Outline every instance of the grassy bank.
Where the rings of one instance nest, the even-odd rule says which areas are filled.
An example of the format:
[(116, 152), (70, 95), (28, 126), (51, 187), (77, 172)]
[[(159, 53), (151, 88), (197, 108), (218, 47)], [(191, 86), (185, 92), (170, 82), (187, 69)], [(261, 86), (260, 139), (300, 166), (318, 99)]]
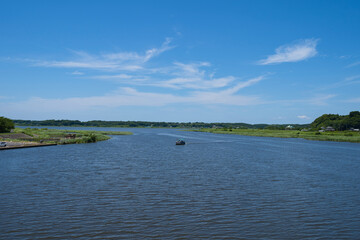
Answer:
[(17, 142), (21, 141), (32, 142), (51, 143), (64, 144), (68, 144), (89, 143), (107, 140), (110, 138), (109, 135), (131, 135), (131, 132), (104, 131), (74, 130), (62, 130), (42, 128), (41, 129), (33, 128), (15, 128), (12, 133), (0, 134), (0, 138), (4, 141), (8, 141)]
[(360, 143), (360, 132), (341, 131), (329, 132), (306, 131), (284, 130), (279, 130), (257, 129), (233, 129), (229, 130), (221, 129), (201, 129), (199, 130), (191, 130), (194, 131), (207, 132), (211, 133), (224, 134), (233, 134), (251, 136), (269, 137), (292, 138), (301, 138), (311, 140), (327, 141), (348, 142), (355, 142)]

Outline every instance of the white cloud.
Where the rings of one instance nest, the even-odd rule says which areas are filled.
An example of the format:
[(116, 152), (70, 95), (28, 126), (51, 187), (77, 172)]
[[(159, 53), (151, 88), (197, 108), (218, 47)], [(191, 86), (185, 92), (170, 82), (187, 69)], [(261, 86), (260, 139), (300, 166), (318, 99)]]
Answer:
[(302, 119), (310, 119), (308, 116), (304, 115), (299, 115), (301, 116), (297, 116), (297, 118)]
[(263, 65), (273, 64), (277, 64), (287, 62), (296, 62), (304, 60), (313, 57), (317, 54), (316, 47), (318, 40), (310, 39), (307, 39), (300, 41), (297, 44), (281, 46), (275, 50), (276, 53), (267, 57), (267, 58), (259, 61), (258, 64)]
[(75, 71), (70, 74), (74, 75), (84, 75), (84, 73), (79, 71)]
[[(190, 89), (203, 90), (225, 88), (236, 82), (239, 78), (232, 76), (227, 76), (215, 77), (215, 72), (208, 68), (212, 65), (208, 62), (196, 62), (188, 63), (174, 62), (167, 66), (155, 67), (150, 68), (144, 65), (153, 58), (174, 47), (169, 44), (173, 41), (169, 38), (166, 39), (159, 48), (152, 48), (146, 51), (142, 54), (135, 52), (123, 52), (93, 55), (83, 51), (73, 51), (75, 57), (67, 61), (38, 61), (34, 64), (38, 66), (64, 68), (71, 68), (97, 70), (106, 74), (91, 76), (87, 74), (87, 78), (112, 81), (120, 84), (150, 86), (175, 89)], [(76, 70), (71, 74), (76, 75), (81, 75), (85, 73)], [(243, 83), (239, 83), (236, 88), (241, 88)], [(112, 71), (114, 74), (107, 74)]]
[(192, 63), (184, 64), (186, 63), (175, 62), (173, 65), (159, 69), (148, 69), (139, 73), (134, 73), (107, 75), (101, 75), (90, 77), (94, 79), (102, 79), (111, 80), (132, 85), (154, 86), (157, 87), (177, 89), (211, 89), (228, 87), (232, 83), (239, 78), (232, 76), (218, 77), (217, 79), (214, 72), (209, 72), (204, 69), (206, 67), (211, 67), (210, 63), (206, 62)]
[[(355, 82), (353, 81), (356, 80), (360, 79), (360, 75), (356, 75), (352, 76), (345, 78), (345, 82)], [(357, 84), (358, 82), (359, 81), (355, 81)]]
[(262, 76), (261, 76), (254, 78), (247, 81), (238, 83), (237, 85), (233, 87), (223, 91), (225, 93), (229, 94), (233, 94), (237, 92), (241, 89), (252, 85), (264, 79), (266, 77)]
[(356, 61), (358, 62), (355, 62), (351, 64), (350, 64), (347, 66), (346, 67), (348, 68), (360, 65), (360, 61)]
[(115, 75), (102, 75), (94, 76), (91, 78), (98, 79), (132, 79), (133, 77), (132, 75), (124, 74), (117, 74)]
[(187, 64), (175, 62), (172, 68), (169, 68), (164, 78), (169, 80), (155, 81), (151, 84), (160, 87), (170, 88), (177, 89), (201, 89), (222, 88), (227, 86), (238, 78), (231, 76), (222, 77), (218, 78), (214, 78), (215, 73), (209, 73), (201, 68), (212, 66), (207, 62), (193, 63)]
[(314, 105), (323, 106), (328, 105), (328, 101), (333, 98), (337, 96), (338, 95), (332, 94), (329, 94), (325, 95), (319, 95), (312, 97), (304, 99), (300, 99), (284, 100), (270, 102), (273, 104), (283, 104), (287, 105), (302, 104)]
[[(46, 112), (90, 110), (96, 108), (109, 108), (114, 109), (123, 106), (163, 106), (173, 104), (188, 104), (213, 105), (218, 104), (238, 106), (243, 106), (260, 104), (264, 103), (259, 96), (247, 96), (237, 93), (242, 89), (253, 85), (266, 78), (263, 76), (241, 81), (237, 77), (231, 76), (223, 76), (217, 77), (209, 62), (192, 62), (188, 63), (174, 62), (163, 67), (155, 68), (148, 68), (147, 62), (164, 52), (172, 48), (170, 45), (172, 39), (167, 38), (163, 44), (158, 48), (152, 48), (141, 54), (134, 52), (124, 52), (93, 55), (86, 52), (78, 51), (74, 52), (75, 58), (67, 61), (58, 61), (36, 62), (36, 66), (98, 70), (100, 75), (92, 75), (86, 74), (87, 78), (102, 80), (113, 81), (128, 87), (122, 87), (106, 95), (83, 97), (77, 97), (58, 99), (34, 97), (22, 102), (14, 102), (7, 105), (0, 104), (0, 108), (15, 109), (19, 112), (23, 111)], [(150, 92), (140, 91), (133, 86), (148, 86), (166, 88), (170, 88), (173, 90), (186, 90), (184, 91), (175, 91), (175, 93), (164, 93), (163, 89), (160, 91), (153, 90)], [(76, 69), (72, 74), (79, 75), (85, 74)]]
[(173, 48), (173, 47), (169, 45), (171, 43), (172, 39), (167, 37), (165, 41), (160, 48), (153, 48), (146, 51), (144, 55), (139, 55), (138, 53), (130, 52), (124, 52), (107, 54), (103, 55), (104, 58), (110, 60), (123, 62), (126, 61), (133, 61), (140, 64), (143, 63), (147, 62), (152, 58), (159, 55), (164, 52)]
[(360, 84), (360, 75), (356, 75), (345, 78), (345, 79), (338, 82), (332, 83), (334, 84), (326, 85), (326, 86), (322, 88), (324, 90), (336, 88), (352, 85), (356, 84)]
[(79, 97), (60, 99), (53, 99), (37, 97), (34, 97), (22, 102), (5, 103), (0, 103), (0, 108), (6, 111), (13, 111), (32, 112), (37, 113), (42, 112), (51, 113), (59, 111), (68, 112), (84, 111), (99, 107), (102, 108), (112, 108), (112, 109), (123, 106), (164, 106), (174, 104), (193, 104), (208, 105), (219, 104), (239, 106), (257, 105), (264, 103), (258, 96), (247, 96), (236, 94), (239, 89), (252, 85), (264, 78), (262, 76), (238, 84), (234, 87), (221, 91), (199, 91), (191, 92), (186, 95), (176, 95), (167, 93), (142, 92), (133, 88), (127, 87), (121, 88), (111, 93), (103, 96)]
[(108, 70), (116, 70), (133, 71), (137, 71), (143, 69), (143, 65), (151, 59), (172, 48), (174, 48), (168, 44), (172, 43), (170, 38), (166, 38), (165, 42), (161, 46), (160, 48), (154, 48), (147, 50), (144, 54), (140, 54), (133, 52), (125, 52), (94, 55), (81, 51), (73, 51), (75, 55), (75, 59), (66, 61), (35, 61), (36, 66), (54, 67), (65, 68), (81, 68), (85, 69)]
[(335, 97), (337, 95), (332, 94), (329, 94), (325, 95), (320, 95), (315, 97), (305, 101), (312, 105), (317, 105), (321, 106), (326, 105), (328, 104), (328, 100), (329, 100)]

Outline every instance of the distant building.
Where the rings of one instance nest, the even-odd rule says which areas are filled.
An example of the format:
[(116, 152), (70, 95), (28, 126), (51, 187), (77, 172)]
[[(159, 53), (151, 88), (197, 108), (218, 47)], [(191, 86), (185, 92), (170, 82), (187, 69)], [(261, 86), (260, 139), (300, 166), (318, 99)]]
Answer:
[(359, 129), (350, 128), (350, 132), (351, 131), (359, 132)]
[(285, 130), (293, 130), (295, 128), (293, 126), (289, 125), (286, 127), (285, 126)]
[(76, 138), (76, 134), (74, 133), (75, 134), (70, 133), (66, 135), (65, 138), (68, 139), (75, 139)]
[(335, 131), (335, 129), (333, 127), (329, 126), (325, 128), (325, 131)]

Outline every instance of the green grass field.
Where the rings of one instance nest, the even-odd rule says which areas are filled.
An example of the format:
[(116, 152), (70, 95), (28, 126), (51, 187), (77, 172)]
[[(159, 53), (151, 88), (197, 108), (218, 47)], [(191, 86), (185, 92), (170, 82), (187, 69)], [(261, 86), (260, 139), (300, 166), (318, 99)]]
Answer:
[[(131, 132), (104, 131), (75, 130), (62, 130), (42, 128), (15, 128), (13, 133), (1, 134), (0, 135), (5, 141), (7, 139), (13, 141), (28, 141), (50, 143), (66, 144), (83, 143), (88, 143), (107, 140), (110, 139), (109, 135), (131, 135)], [(20, 135), (23, 134), (23, 136)]]
[(233, 129), (229, 130), (221, 129), (201, 129), (199, 130), (191, 130), (194, 131), (207, 132), (211, 133), (224, 134), (234, 134), (250, 136), (270, 137), (289, 138), (301, 138), (311, 140), (328, 141), (347, 142), (351, 142), (360, 143), (360, 132), (340, 131), (329, 132), (307, 131), (285, 130), (278, 130), (256, 129)]

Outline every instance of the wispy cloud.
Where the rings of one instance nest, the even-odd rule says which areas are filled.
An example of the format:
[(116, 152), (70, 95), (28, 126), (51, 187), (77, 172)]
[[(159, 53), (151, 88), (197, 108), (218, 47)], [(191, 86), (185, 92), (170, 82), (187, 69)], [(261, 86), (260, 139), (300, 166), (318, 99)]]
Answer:
[(231, 88), (227, 89), (221, 92), (228, 94), (233, 94), (237, 92), (241, 89), (252, 85), (264, 79), (266, 77), (264, 76), (260, 76), (255, 78), (254, 78), (247, 81), (238, 83), (238, 84)]
[(211, 67), (211, 64), (207, 62), (193, 63), (186, 64), (178, 62), (175, 62), (172, 67), (168, 69), (167, 75), (160, 81), (154, 81), (153, 85), (160, 87), (170, 88), (177, 89), (203, 89), (220, 88), (228, 86), (232, 82), (236, 80), (237, 78), (233, 76), (229, 76), (217, 78), (214, 78), (215, 73), (210, 73), (202, 68)]
[(338, 88), (351, 85), (360, 84), (360, 75), (353, 75), (355, 76), (350, 76), (346, 78), (345, 79), (326, 86), (321, 88), (323, 90)]
[(68, 68), (81, 68), (86, 69), (109, 70), (114, 70), (135, 71), (143, 69), (143, 65), (151, 59), (174, 47), (170, 46), (171, 38), (166, 38), (165, 42), (158, 48), (153, 48), (148, 50), (143, 54), (139, 54), (135, 52), (126, 52), (112, 53), (96, 55), (92, 55), (86, 52), (82, 51), (73, 51), (76, 59), (65, 61), (36, 61), (34, 64), (37, 66), (51, 67)]
[(315, 106), (324, 106), (329, 104), (329, 100), (332, 99), (338, 95), (332, 94), (320, 94), (322, 95), (317, 95), (310, 97), (302, 99), (291, 99), (276, 101), (270, 102), (273, 104), (281, 104), (289, 106), (294, 106), (294, 104), (317, 105)]
[(25, 101), (4, 104), (0, 102), (0, 108), (9, 111), (13, 110), (26, 112), (30, 111), (37, 112), (44, 112), (49, 113), (59, 111), (73, 112), (89, 110), (95, 108), (115, 108), (123, 106), (164, 106), (174, 104), (207, 105), (212, 105), (217, 104), (224, 105), (243, 106), (263, 104), (265, 102), (258, 96), (246, 96), (237, 93), (240, 89), (251, 86), (264, 78), (263, 75), (240, 83), (232, 87), (222, 91), (194, 91), (184, 95), (180, 95), (168, 93), (161, 93), (138, 91), (137, 89), (129, 87), (123, 87), (103, 96), (81, 97), (58, 99), (35, 97), (29, 99)]
[(123, 62), (126, 61), (133, 61), (140, 64), (142, 63), (146, 63), (147, 62), (154, 57), (159, 55), (164, 52), (173, 48), (173, 47), (169, 45), (171, 43), (172, 39), (170, 38), (166, 38), (165, 42), (162, 44), (160, 48), (153, 48), (146, 51), (144, 55), (139, 55), (138, 53), (130, 52), (112, 53), (103, 55), (104, 58), (110, 60)]
[(298, 116), (297, 117), (297, 118), (306, 120), (311, 118), (305, 115), (300, 115)]
[(304, 40), (299, 41), (296, 43), (291, 45), (287, 45), (281, 46), (275, 50), (275, 54), (269, 56), (265, 59), (258, 61), (259, 66), (260, 65), (277, 64), (287, 62), (296, 62), (304, 60), (313, 57), (317, 55), (317, 51), (316, 48), (318, 40), (314, 39), (306, 39)]
[[(260, 96), (253, 95), (249, 96), (238, 92), (243, 89), (251, 86), (265, 79), (265, 75), (245, 80), (232, 76), (216, 76), (216, 73), (209, 62), (190, 62), (186, 63), (177, 61), (164, 65), (158, 66), (157, 64), (145, 65), (149, 61), (172, 48), (171, 39), (167, 38), (160, 47), (150, 49), (141, 54), (134, 52), (123, 52), (95, 55), (81, 51), (74, 51), (75, 58), (65, 61), (36, 61), (35, 66), (63, 68), (74, 68), (73, 75), (82, 75), (84, 70), (98, 70), (99, 75), (93, 75), (94, 71), (88, 73), (82, 78), (103, 80), (117, 82), (121, 87), (110, 93), (98, 96), (80, 97), (56, 99), (38, 97), (34, 97), (24, 101), (10, 104), (5, 107), (21, 110), (31, 109), (35, 111), (45, 111), (50, 112), (55, 110), (64, 111), (71, 111), (86, 110), (99, 107), (114, 108), (122, 106), (164, 106), (172, 104), (226, 105), (239, 106), (255, 105), (264, 103)], [(144, 88), (140, 90), (136, 86), (150, 86), (153, 88)], [(164, 89), (158, 88), (168, 88), (172, 90), (164, 94)]]
[(120, 84), (149, 86), (165, 88), (170, 88), (175, 90), (188, 89), (203, 90), (228, 88), (227, 91), (236, 91), (241, 88), (246, 86), (242, 84), (251, 84), (251, 82), (244, 82), (236, 83), (240, 78), (233, 76), (225, 76), (215, 77), (216, 73), (211, 67), (210, 63), (205, 61), (201, 62), (195, 62), (185, 63), (176, 61), (169, 64), (160, 66), (153, 64), (150, 66), (145, 64), (155, 57), (173, 48), (170, 44), (172, 39), (167, 37), (160, 47), (149, 49), (142, 54), (135, 52), (125, 52), (109, 53), (96, 55), (81, 51), (73, 51), (74, 56), (70, 60), (62, 61), (57, 60), (47, 61), (30, 61), (33, 65), (45, 67), (68, 68), (73, 68), (77, 69), (70, 74), (75, 75), (85, 75), (84, 71), (79, 71), (79, 69), (97, 70), (102, 75), (97, 75), (85, 74), (87, 78), (112, 81)]
[(356, 61), (358, 62), (355, 62), (351, 64), (350, 64), (347, 66), (345, 67), (349, 68), (360, 65), (360, 61)]
[(111, 80), (124, 83), (125, 82), (131, 85), (137, 85), (152, 86), (164, 88), (168, 88), (180, 90), (181, 89), (211, 89), (228, 87), (232, 83), (239, 79), (239, 78), (233, 76), (215, 77), (215, 73), (204, 68), (208, 68), (212, 65), (208, 62), (186, 63), (175, 62), (171, 65), (160, 69), (148, 69), (139, 73), (117, 74), (100, 75), (91, 77), (91, 78), (103, 80)]
[(79, 71), (75, 71), (70, 74), (74, 75), (84, 75), (84, 73)]
[(312, 105), (317, 105), (321, 106), (326, 105), (328, 104), (328, 100), (332, 99), (333, 98), (337, 96), (334, 94), (329, 94), (325, 95), (320, 95), (312, 98), (308, 100), (306, 100), (304, 101)]
[(115, 75), (99, 75), (91, 77), (91, 78), (98, 79), (132, 79), (133, 77), (133, 75), (125, 74), (117, 74)]

